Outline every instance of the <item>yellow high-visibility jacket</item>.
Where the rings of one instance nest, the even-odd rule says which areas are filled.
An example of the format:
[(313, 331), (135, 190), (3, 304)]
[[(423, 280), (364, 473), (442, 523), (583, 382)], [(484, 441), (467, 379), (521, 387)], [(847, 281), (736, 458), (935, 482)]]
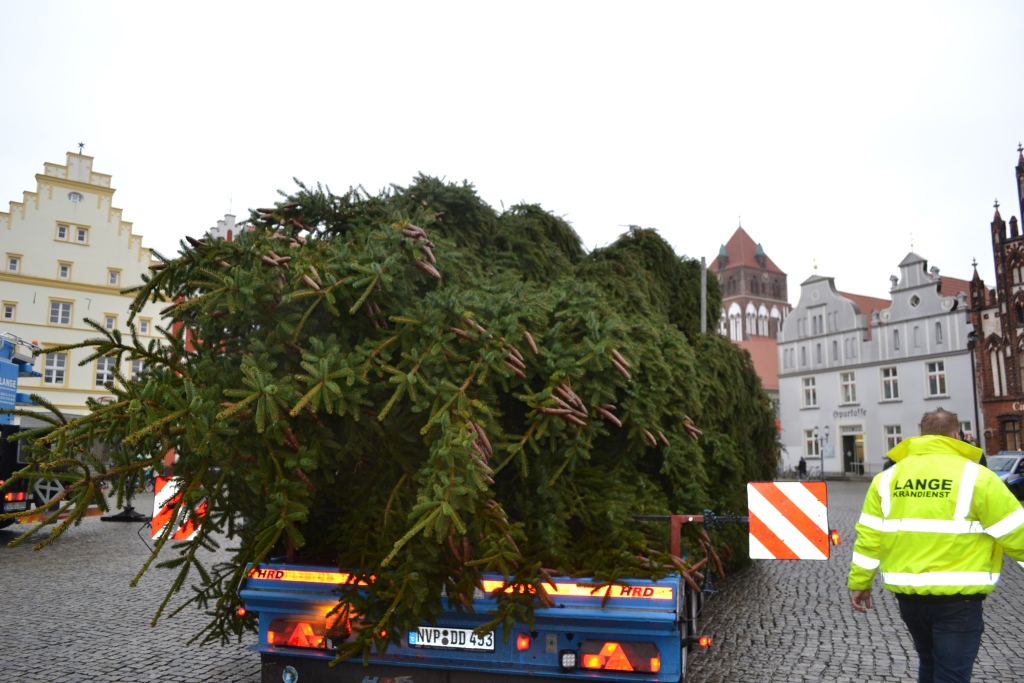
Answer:
[(847, 586), (854, 590), (869, 590), (876, 572), (881, 572), (884, 588), (898, 594), (929, 595), (984, 594), (993, 591), (1000, 577), (1003, 552), (1024, 565), (1024, 508), (994, 472), (978, 464), (983, 450), (962, 441), (938, 435), (925, 435), (906, 439), (887, 453), (896, 464), (873, 478), (856, 529), (857, 534)]

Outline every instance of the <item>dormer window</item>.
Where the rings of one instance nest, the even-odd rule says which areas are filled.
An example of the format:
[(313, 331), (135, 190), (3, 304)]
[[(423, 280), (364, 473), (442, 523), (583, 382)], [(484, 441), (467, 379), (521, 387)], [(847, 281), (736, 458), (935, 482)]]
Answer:
[(68, 199), (73, 203), (79, 203), (84, 200), (84, 196), (78, 192), (73, 191), (68, 193)]
[(915, 308), (919, 306), (921, 301), (920, 299), (917, 295), (913, 295), (910, 299), (910, 303), (909, 301), (911, 307)]

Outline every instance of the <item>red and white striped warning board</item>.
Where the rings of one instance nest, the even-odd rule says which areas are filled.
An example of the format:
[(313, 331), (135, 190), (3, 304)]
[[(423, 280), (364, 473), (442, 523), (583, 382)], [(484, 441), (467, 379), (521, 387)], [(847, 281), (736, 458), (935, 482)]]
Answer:
[[(181, 480), (179, 477), (157, 476), (155, 480), (154, 491), (154, 510), (151, 523), (151, 537), (155, 538), (162, 533), (170, 522), (175, 508), (179, 501), (180, 497), (179, 489)], [(184, 520), (179, 516), (177, 528), (173, 531), (172, 540), (190, 540), (197, 532), (199, 528), (187, 511), (183, 511)], [(208, 502), (204, 499), (196, 509), (196, 517), (199, 521), (205, 516)]]
[(825, 482), (749, 482), (747, 486), (748, 503), (750, 559), (828, 560), (830, 551), (830, 542), (827, 518), (827, 488)]

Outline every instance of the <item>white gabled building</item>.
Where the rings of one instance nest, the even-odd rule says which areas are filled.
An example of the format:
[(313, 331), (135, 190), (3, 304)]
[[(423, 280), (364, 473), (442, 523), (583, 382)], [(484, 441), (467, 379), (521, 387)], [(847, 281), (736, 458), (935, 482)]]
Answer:
[(943, 277), (921, 257), (911, 252), (899, 265), (900, 275), (891, 277), (890, 301), (838, 292), (832, 278), (815, 275), (802, 283), (799, 303), (785, 321), (779, 339), (781, 438), (784, 449), (782, 468), (794, 467), (801, 456), (825, 474), (869, 474), (881, 471), (886, 452), (904, 438), (919, 434), (918, 425), (923, 414), (938, 407), (958, 413), (964, 435), (976, 436), (978, 415), (968, 344), (969, 321), (967, 311), (968, 281)]
[[(21, 202), (10, 201), (8, 213), (0, 212), (0, 332), (9, 332), (47, 348), (74, 343), (99, 334), (83, 322), (89, 317), (107, 329), (128, 333), (129, 306), (134, 297), (121, 294), (121, 289), (140, 283), (151, 262), (150, 250), (142, 246), (142, 237), (133, 232), (132, 224), (123, 220), (121, 209), (114, 207), (111, 176), (93, 171), (93, 157), (68, 152), (65, 165), (44, 163), (44, 172), (36, 175), (36, 191), (24, 191)], [(102, 358), (80, 367), (79, 363), (88, 355), (84, 349), (70, 352), (48, 353), (35, 361), (35, 369), (43, 373), (41, 378), (23, 380), (21, 391), (40, 394), (68, 416), (85, 414), (88, 396), (101, 400), (111, 395), (103, 386), (113, 379), (113, 359)], [(162, 305), (149, 303), (134, 322), (141, 337), (156, 337)], [(120, 369), (126, 376), (139, 369), (127, 363)]]

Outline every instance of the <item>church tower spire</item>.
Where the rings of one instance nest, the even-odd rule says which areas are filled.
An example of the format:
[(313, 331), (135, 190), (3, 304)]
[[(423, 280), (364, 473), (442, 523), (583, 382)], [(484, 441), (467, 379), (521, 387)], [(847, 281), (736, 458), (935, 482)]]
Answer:
[(1024, 221), (1024, 146), (1019, 142), (1018, 147), (1019, 158), (1016, 170), (1016, 174), (1018, 189), (1018, 198), (1020, 213), (1018, 214)]

